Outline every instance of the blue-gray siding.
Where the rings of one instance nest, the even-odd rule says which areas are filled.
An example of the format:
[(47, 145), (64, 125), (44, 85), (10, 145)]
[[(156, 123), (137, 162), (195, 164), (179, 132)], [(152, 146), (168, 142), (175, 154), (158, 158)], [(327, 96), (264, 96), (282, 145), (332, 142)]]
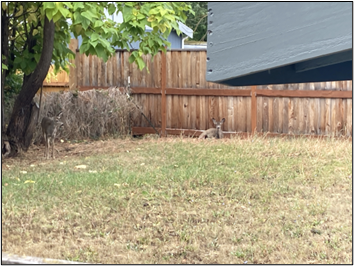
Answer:
[(208, 18), (208, 46), (207, 80), (236, 86), (301, 82), (352, 79), (352, 2), (346, 2), (214, 2), (210, 2), (208, 8), (210, 10)]
[[(171, 44), (171, 49), (182, 49), (182, 35), (178, 36), (176, 32), (174, 31), (172, 31), (168, 38), (168, 40)], [(132, 49), (138, 49), (139, 47), (139, 42), (133, 42), (131, 45)], [(78, 38), (78, 47), (80, 47), (82, 43), (82, 38), (80, 35)], [(71, 34), (72, 38), (74, 38), (74, 36), (75, 35)], [(152, 31), (148, 29), (147, 29), (146, 31)], [(114, 47), (117, 49), (119, 49), (119, 47)]]

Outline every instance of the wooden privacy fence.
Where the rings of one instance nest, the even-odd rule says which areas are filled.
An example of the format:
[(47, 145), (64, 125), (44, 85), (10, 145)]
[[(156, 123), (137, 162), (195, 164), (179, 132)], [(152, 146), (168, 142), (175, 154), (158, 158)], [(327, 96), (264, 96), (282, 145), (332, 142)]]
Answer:
[[(141, 106), (144, 113), (155, 127), (159, 129), (162, 135), (183, 133), (199, 135), (201, 131), (214, 126), (210, 118), (219, 120), (224, 117), (226, 121), (222, 126), (227, 135), (238, 133), (268, 132), (276, 134), (343, 135), (352, 136), (352, 81), (276, 85), (241, 87), (233, 87), (207, 82), (205, 77), (206, 69), (206, 50), (174, 50), (157, 54), (152, 61), (151, 56), (144, 56), (144, 60), (148, 68), (140, 72), (135, 64), (131, 65), (128, 61), (130, 52), (123, 50), (117, 50), (115, 55), (105, 63), (95, 56), (80, 55), (76, 49), (75, 67), (71, 70), (69, 80), (70, 87), (85, 90), (96, 88), (107, 88), (112, 86), (125, 87), (129, 76), (135, 101)], [(148, 123), (140, 114), (133, 117), (133, 134), (155, 133)]]

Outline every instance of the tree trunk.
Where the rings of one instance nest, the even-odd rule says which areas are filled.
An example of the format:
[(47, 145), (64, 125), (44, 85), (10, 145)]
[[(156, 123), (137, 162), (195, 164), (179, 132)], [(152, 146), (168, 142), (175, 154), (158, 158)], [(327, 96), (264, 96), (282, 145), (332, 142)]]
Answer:
[[(8, 58), (9, 54), (8, 47), (9, 40), (8, 42), (9, 32), (9, 19), (7, 15), (6, 10), (2, 9), (2, 15), (1, 19), (2, 25), (1, 24), (2, 42), (2, 53), (5, 57), (6, 58), (1, 58), (1, 62), (8, 66)], [(4, 89), (6, 74), (6, 70), (2, 69), (1, 92), (1, 118), (2, 116), (1, 125), (1, 149), (3, 149), (4, 145), (4, 135), (5, 131), (4, 114)]]
[(36, 120), (34, 118), (39, 110), (33, 100), (33, 98), (45, 79), (51, 63), (54, 44), (54, 40), (55, 26), (53, 20), (49, 21), (47, 17), (45, 17), (43, 32), (43, 45), (41, 57), (33, 73), (26, 77), (23, 82), (22, 88), (15, 102), (11, 117), (6, 134), (8, 137), (11, 147), (11, 155), (16, 155), (17, 152), (21, 150), (27, 151), (32, 139), (35, 128), (35, 124)]

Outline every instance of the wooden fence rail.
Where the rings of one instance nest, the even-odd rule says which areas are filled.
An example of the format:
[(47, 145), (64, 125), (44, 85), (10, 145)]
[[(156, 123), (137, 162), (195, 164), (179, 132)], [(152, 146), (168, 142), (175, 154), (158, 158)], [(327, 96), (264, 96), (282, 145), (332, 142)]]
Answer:
[[(139, 72), (135, 64), (131, 65), (128, 61), (130, 52), (123, 50), (117, 50), (115, 55), (105, 63), (97, 57), (81, 55), (76, 49), (75, 67), (71, 71), (69, 81), (70, 87), (85, 90), (96, 88), (104, 89), (112, 86), (125, 87), (129, 76), (135, 101), (141, 106), (144, 113), (151, 121), (155, 127), (160, 129), (161, 135), (171, 134), (183, 132), (198, 135), (201, 131), (213, 126), (211, 118), (220, 119), (225, 117), (226, 121), (223, 125), (223, 130), (231, 134), (242, 132), (246, 133), (267, 132), (275, 134), (343, 135), (352, 136), (352, 81), (326, 82), (316, 83), (239, 87), (233, 87), (207, 82), (205, 77), (206, 69), (206, 51), (186, 51), (180, 50), (157, 54), (153, 59), (148, 55), (143, 57), (148, 69)], [(140, 115), (133, 118), (133, 133), (137, 134), (150, 133), (149, 124)]]

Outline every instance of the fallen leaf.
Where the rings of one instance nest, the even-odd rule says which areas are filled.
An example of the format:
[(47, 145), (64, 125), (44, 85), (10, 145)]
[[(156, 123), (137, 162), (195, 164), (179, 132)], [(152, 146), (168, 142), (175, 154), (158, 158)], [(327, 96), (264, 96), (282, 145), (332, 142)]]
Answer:
[(79, 166), (75, 166), (75, 168), (80, 169), (86, 169), (87, 167), (87, 165), (77, 165)]
[(27, 184), (25, 183), (35, 183), (35, 181), (31, 180), (27, 180), (23, 183)]
[(97, 171), (95, 170), (89, 170), (89, 173), (97, 173)]
[(27, 174), (27, 171), (20, 171), (20, 173), (25, 174)]

